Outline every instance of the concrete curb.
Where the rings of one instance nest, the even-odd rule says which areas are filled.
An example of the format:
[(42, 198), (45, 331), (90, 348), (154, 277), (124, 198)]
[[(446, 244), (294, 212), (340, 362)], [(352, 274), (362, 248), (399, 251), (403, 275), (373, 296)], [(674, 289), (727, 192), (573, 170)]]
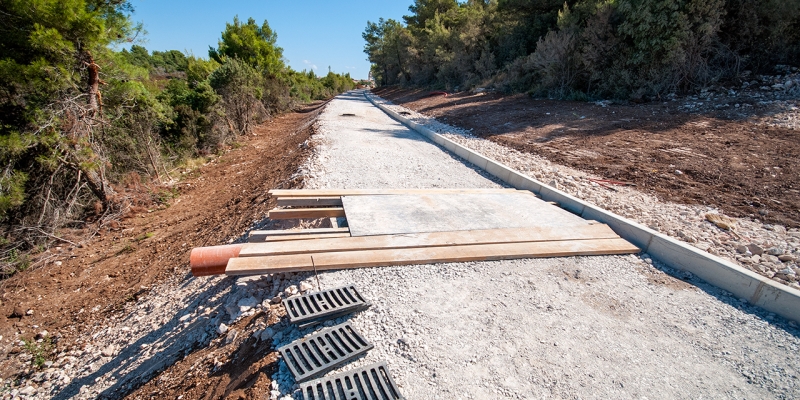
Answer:
[(595, 220), (609, 225), (617, 234), (634, 244), (652, 257), (677, 270), (688, 271), (711, 284), (732, 293), (739, 298), (745, 299), (752, 304), (791, 320), (800, 322), (800, 291), (770, 280), (732, 263), (650, 229), (644, 226), (581, 200), (529, 177), (446, 138), (437, 133), (394, 112), (374, 100), (372, 95), (365, 91), (365, 97), (373, 104), (398, 121), (442, 147), (515, 188), (534, 192), (544, 200), (558, 202), (561, 207), (589, 220)]

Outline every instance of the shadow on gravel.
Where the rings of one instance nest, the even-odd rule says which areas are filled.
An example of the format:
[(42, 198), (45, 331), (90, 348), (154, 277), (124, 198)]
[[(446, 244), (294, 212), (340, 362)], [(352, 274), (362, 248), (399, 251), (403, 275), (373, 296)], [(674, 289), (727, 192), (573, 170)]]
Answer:
[(368, 102), (368, 100), (364, 97), (363, 92), (364, 91), (359, 91), (355, 93), (353, 92), (348, 92), (340, 95), (336, 97), (338, 99), (351, 101), (364, 102)]
[[(97, 379), (111, 372), (109, 379), (116, 382), (99, 394), (97, 398), (119, 398), (130, 392), (149, 380), (157, 373), (191, 353), (192, 349), (207, 346), (214, 336), (208, 334), (209, 319), (199, 317), (187, 327), (174, 332), (177, 326), (183, 323), (178, 319), (185, 314), (194, 312), (200, 305), (212, 308), (212, 314), (225, 312), (221, 308), (225, 302), (227, 295), (213, 301), (209, 298), (232, 285), (234, 278), (225, 278), (208, 287), (204, 291), (193, 296), (186, 308), (177, 313), (164, 325), (121, 350), (115, 357), (92, 373), (73, 381), (52, 399), (71, 399), (79, 394), (82, 386), (91, 387)], [(152, 355), (145, 356), (142, 349), (157, 343), (168, 343), (167, 347)], [(126, 373), (126, 368), (134, 364), (141, 364), (133, 370)], [(187, 276), (184, 282), (184, 286), (196, 277)], [(192, 344), (187, 346), (187, 342)]]
[(677, 270), (667, 266), (654, 260), (653, 267), (676, 279), (686, 282), (690, 284), (721, 302), (743, 313), (751, 315), (758, 319), (757, 323), (761, 323), (765, 325), (772, 325), (774, 328), (782, 330), (797, 338), (800, 338), (800, 327), (797, 323), (753, 305), (738, 298), (729, 292), (712, 285), (690, 273)]
[(383, 129), (361, 128), (357, 130), (361, 131), (380, 134), (390, 136), (399, 139), (405, 139), (414, 141), (431, 143), (427, 139), (415, 132), (401, 125), (401, 127), (397, 129)]

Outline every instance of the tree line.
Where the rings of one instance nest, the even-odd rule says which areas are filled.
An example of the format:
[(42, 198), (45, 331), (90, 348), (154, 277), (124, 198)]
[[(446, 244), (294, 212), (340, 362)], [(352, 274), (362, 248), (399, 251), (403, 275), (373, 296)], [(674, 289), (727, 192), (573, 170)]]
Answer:
[(0, 0), (0, 229), (0, 275), (7, 276), (28, 263), (23, 255), (59, 238), (59, 228), (83, 228), (88, 220), (100, 225), (124, 214), (132, 202), (120, 188), (122, 183), (132, 180), (163, 184), (176, 178), (174, 168), (196, 157), (217, 152), (265, 120), (305, 102), (327, 98), (355, 87), (348, 73), (317, 76), (313, 71), (294, 71), (286, 65), (274, 31), (265, 20), (261, 25), (251, 18), (244, 22), (236, 18), (225, 26), (217, 46), (210, 48), (207, 59), (175, 51), (149, 51), (139, 45), (118, 49), (138, 40), (143, 28), (131, 21), (132, 6), (128, 0)]
[(466, 0), (416, 0), (401, 21), (391, 19), (368, 23), (363, 35), (366, 44), (364, 50), (372, 64), (372, 73), (379, 85), (412, 85), (454, 90), (490, 85), (506, 92), (528, 92), (534, 95), (568, 99), (613, 98), (644, 100), (740, 77), (746, 71), (766, 71), (776, 64), (800, 65), (800, 0)]

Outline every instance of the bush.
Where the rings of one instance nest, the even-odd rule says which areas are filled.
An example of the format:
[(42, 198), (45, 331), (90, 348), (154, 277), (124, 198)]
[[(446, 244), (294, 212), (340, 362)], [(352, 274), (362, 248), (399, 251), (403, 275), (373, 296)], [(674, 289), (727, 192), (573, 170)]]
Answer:
[(246, 63), (234, 58), (229, 58), (216, 70), (209, 77), (210, 86), (222, 97), (221, 105), (231, 134), (249, 134), (254, 126), (264, 121), (269, 115), (261, 101), (264, 93), (264, 78), (252, 67)]
[(421, 14), (404, 17), (407, 27), (393, 20), (369, 23), (363, 35), (374, 76), (380, 85), (413, 83), (430, 87), (464, 87), (487, 81), (503, 90), (526, 91), (558, 97), (585, 95), (592, 97), (613, 97), (645, 100), (676, 91), (690, 91), (720, 80), (737, 78), (742, 69), (766, 70), (777, 64), (800, 65), (800, 0), (575, 0), (500, 0), (496, 2), (476, 1), (458, 2), (442, 9), (430, 8), (435, 2), (417, 2), (410, 10)]
[(557, 32), (551, 31), (543, 38), (538, 41), (536, 51), (528, 57), (525, 64), (526, 68), (536, 73), (538, 85), (534, 90), (538, 92), (547, 92), (548, 96), (560, 98), (570, 92), (576, 80), (578, 69), (575, 35), (571, 32), (562, 30)]

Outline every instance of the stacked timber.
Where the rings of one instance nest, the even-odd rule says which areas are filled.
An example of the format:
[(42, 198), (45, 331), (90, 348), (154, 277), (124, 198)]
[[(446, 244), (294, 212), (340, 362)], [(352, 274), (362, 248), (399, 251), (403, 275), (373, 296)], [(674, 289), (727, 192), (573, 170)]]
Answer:
[[(564, 228), (552, 227), (510, 228), (350, 237), (348, 228), (325, 228), (298, 230), (260, 231), (251, 232), (250, 243), (198, 248), (193, 249), (191, 256), (192, 273), (196, 276), (223, 274), (232, 275), (247, 275), (385, 266), (563, 256), (624, 254), (637, 253), (639, 249), (621, 238), (606, 225), (596, 223)], [(442, 189), (438, 190), (274, 190), (269, 192), (277, 198), (278, 205), (286, 208), (270, 210), (269, 218), (306, 218), (347, 217), (342, 205), (342, 196), (446, 193), (450, 194), (511, 191), (515, 189)]]

